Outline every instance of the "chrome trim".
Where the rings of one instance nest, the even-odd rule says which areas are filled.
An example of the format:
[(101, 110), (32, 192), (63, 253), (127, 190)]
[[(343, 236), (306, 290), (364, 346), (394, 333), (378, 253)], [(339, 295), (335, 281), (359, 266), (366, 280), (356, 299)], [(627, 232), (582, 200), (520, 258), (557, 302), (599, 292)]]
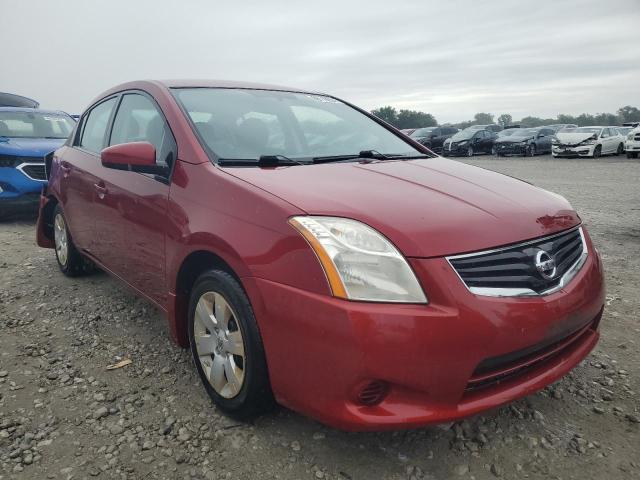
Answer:
[(20, 172), (28, 178), (34, 181), (44, 182), (48, 181), (46, 179), (44, 180), (31, 177), (31, 176), (24, 171), (24, 167), (29, 166), (42, 166), (44, 170), (45, 174), (45, 178), (46, 176), (46, 165), (42, 163), (32, 163), (26, 162), (28, 163), (23, 163), (16, 167), (16, 169), (22, 171)]
[[(582, 227), (580, 225), (571, 229), (545, 237), (541, 237), (537, 239), (495, 249), (471, 253), (445, 257), (448, 263), (460, 280), (471, 293), (479, 296), (502, 297), (534, 297), (545, 296), (557, 292), (566, 286), (575, 276), (585, 263), (588, 256), (588, 250)], [(546, 241), (575, 231), (577, 229), (579, 231), (583, 247), (583, 251), (581, 255), (560, 279), (558, 285), (539, 293), (531, 289), (525, 288), (503, 288), (481, 287), (469, 287), (464, 281), (455, 268), (451, 263), (452, 260), (490, 254)]]

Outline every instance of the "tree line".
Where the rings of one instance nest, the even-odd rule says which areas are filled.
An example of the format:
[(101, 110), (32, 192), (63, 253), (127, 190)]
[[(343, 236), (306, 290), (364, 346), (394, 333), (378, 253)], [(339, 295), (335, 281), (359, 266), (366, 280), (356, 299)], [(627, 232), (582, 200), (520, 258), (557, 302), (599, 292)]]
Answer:
[[(552, 124), (575, 124), (579, 126), (602, 125), (617, 125), (627, 122), (640, 121), (640, 109), (632, 106), (625, 106), (618, 109), (616, 113), (604, 113), (592, 114), (584, 113), (576, 116), (565, 114), (560, 114), (555, 118), (542, 118), (530, 116), (525, 117), (515, 122), (510, 114), (502, 114), (496, 117), (490, 113), (476, 113), (473, 120), (456, 123), (451, 125), (458, 128), (463, 129), (475, 124), (489, 124), (496, 123), (502, 126), (513, 125), (518, 125), (526, 127), (533, 127)], [(438, 125), (436, 118), (431, 114), (424, 112), (406, 109), (398, 110), (391, 106), (386, 106), (372, 110), (372, 114), (400, 129), (429, 127)]]

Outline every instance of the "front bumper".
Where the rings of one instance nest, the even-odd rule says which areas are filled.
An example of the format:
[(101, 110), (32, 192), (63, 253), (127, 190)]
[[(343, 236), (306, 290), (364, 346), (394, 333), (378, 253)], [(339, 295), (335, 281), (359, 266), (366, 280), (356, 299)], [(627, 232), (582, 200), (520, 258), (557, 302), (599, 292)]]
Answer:
[(639, 152), (640, 154), (640, 141), (628, 140), (625, 143), (625, 151), (628, 152)]
[(467, 156), (468, 152), (469, 145), (468, 143), (461, 146), (456, 144), (451, 147), (446, 143), (441, 150), (441, 155), (446, 157), (447, 156)]
[(0, 218), (5, 218), (11, 216), (37, 212), (39, 199), (39, 194), (46, 182), (31, 179), (20, 169), (13, 167), (0, 167)]
[(562, 145), (558, 146), (554, 145), (552, 148), (552, 155), (555, 157), (586, 157), (593, 156), (596, 145), (594, 143), (593, 145), (575, 146), (566, 146)]
[[(377, 430), (420, 427), (429, 424), (452, 421), (496, 407), (537, 391), (562, 377), (589, 353), (599, 339), (598, 326), (605, 295), (601, 261), (587, 238), (589, 250), (587, 261), (575, 278), (561, 291), (544, 297), (502, 298), (476, 296), (467, 290), (445, 259), (409, 259), (429, 298), (429, 305), (399, 305), (352, 302), (315, 294), (259, 278), (244, 278), (243, 283), (251, 299), (264, 342), (272, 387), (276, 398), (281, 404), (340, 429), (353, 430)], [(365, 406), (358, 402), (359, 389), (372, 381), (380, 381), (389, 385), (389, 393), (379, 405)], [(513, 357), (514, 352), (526, 352), (537, 346), (545, 346), (512, 364), (502, 363), (493, 372), (478, 368), (497, 359)]]
[(527, 143), (495, 143), (496, 154), (501, 155), (525, 155), (527, 148)]

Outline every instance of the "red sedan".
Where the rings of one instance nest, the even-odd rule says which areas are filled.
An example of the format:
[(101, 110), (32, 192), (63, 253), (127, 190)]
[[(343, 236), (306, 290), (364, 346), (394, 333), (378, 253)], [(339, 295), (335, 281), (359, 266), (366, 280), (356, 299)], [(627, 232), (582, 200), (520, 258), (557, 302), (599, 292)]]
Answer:
[(577, 214), (563, 197), (510, 177), (440, 157), (361, 109), (328, 95), (263, 85), (205, 81), (161, 82), (145, 81), (120, 85), (99, 96), (84, 113), (67, 144), (46, 158), (49, 183), (42, 196), (37, 231), (38, 245), (54, 249), (62, 273), (72, 276), (87, 273), (97, 264), (166, 313), (174, 340), (190, 349), (204, 388), (222, 411), (241, 417), (253, 415), (276, 402), (339, 428), (357, 430), (404, 428), (454, 420), (505, 404), (553, 383), (580, 362), (597, 343), (604, 299), (602, 262)]

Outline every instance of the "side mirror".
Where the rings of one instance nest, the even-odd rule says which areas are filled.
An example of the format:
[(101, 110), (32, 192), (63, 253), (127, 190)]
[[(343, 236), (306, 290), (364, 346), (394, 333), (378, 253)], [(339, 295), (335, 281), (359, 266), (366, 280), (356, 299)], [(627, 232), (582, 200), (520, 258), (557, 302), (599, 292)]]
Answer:
[(156, 164), (156, 152), (154, 146), (148, 142), (132, 142), (114, 145), (101, 150), (101, 162), (104, 167), (108, 168), (133, 171), (143, 173), (157, 174), (163, 172), (167, 168)]

